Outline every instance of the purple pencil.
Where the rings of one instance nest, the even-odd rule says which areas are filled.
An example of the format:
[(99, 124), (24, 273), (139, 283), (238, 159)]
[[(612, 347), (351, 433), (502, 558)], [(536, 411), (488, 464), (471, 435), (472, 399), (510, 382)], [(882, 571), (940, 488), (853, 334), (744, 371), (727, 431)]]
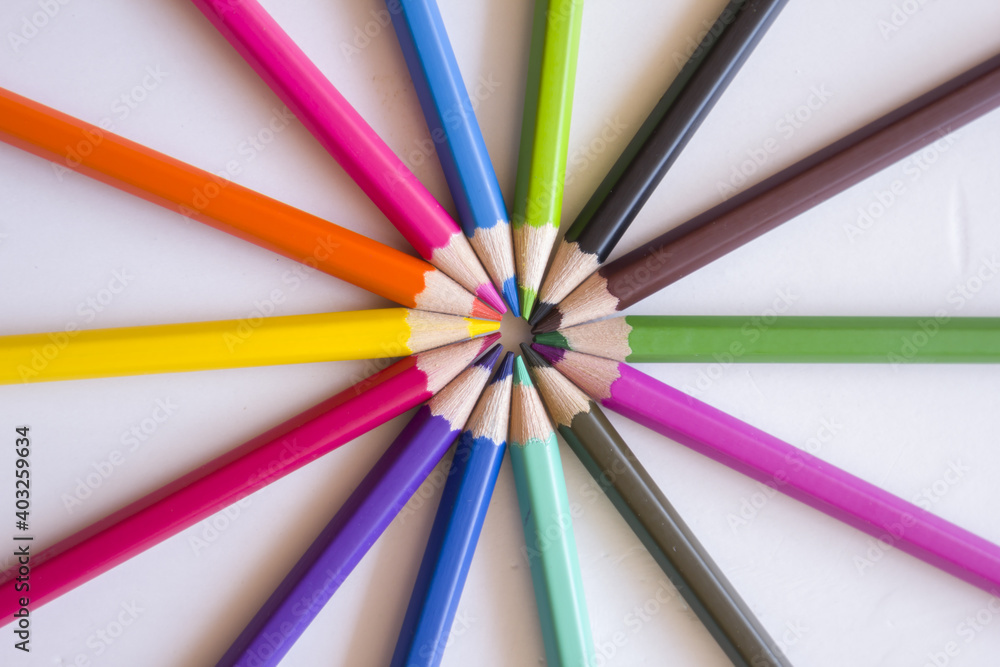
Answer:
[(501, 352), (500, 344), (495, 346), (421, 407), (379, 460), (219, 661), (216, 666), (265, 667), (277, 665), (432, 470), (461, 432)]
[(1000, 548), (986, 540), (698, 400), (620, 362), (536, 344), (532, 347), (601, 405), (608, 408), (875, 537), (888, 540), (898, 548), (965, 581), (993, 593), (1000, 584)]

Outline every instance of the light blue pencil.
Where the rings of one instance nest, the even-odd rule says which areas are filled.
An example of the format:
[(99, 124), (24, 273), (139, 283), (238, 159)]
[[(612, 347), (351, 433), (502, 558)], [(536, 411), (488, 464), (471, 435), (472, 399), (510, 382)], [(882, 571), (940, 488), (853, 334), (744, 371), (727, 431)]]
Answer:
[(510, 221), (497, 178), (456, 59), (435, 0), (387, 0), (387, 6), (450, 190), (457, 208), (461, 226), (487, 271), (515, 316), (520, 317), (517, 294)]
[(440, 664), (505, 452), (512, 385), (513, 354), (507, 353), (494, 377), (478, 402), (458, 443), (390, 667), (432, 667)]

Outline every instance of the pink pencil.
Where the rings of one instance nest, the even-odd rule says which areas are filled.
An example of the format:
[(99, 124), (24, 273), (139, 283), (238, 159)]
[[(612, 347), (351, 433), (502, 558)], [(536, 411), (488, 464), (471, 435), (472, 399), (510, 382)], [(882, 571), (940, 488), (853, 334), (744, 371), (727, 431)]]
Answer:
[(466, 237), (453, 219), (305, 54), (255, 0), (191, 0), (336, 160), (424, 259), (443, 271), (501, 314), (506, 313), (506, 306), (480, 263)]
[[(439, 391), (481, 353), (500, 338), (495, 334), (410, 356), (300, 414), (32, 557), (30, 600), (33, 610), (232, 504), (366, 432), (420, 404)], [(0, 618), (9, 623), (19, 607), (16, 594), (0, 599)], [(6, 586), (18, 574), (16, 566), (0, 575), (0, 586)]]
[(1000, 547), (731, 416), (619, 362), (535, 344), (534, 348), (597, 402), (649, 428), (896, 547), (967, 582), (992, 593), (1000, 586)]

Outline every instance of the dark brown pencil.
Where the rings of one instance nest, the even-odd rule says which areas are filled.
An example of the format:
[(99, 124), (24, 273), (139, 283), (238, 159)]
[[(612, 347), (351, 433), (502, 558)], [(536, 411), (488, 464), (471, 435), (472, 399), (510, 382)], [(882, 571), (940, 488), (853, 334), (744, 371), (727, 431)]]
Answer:
[(737, 666), (789, 666), (789, 662), (660, 489), (594, 401), (587, 396), (526, 344), (522, 344), (522, 353), (535, 378), (537, 386), (560, 433), (728, 657)]
[(621, 312), (628, 307), (833, 196), (980, 117), (1000, 105), (1000, 54), (968, 71), (760, 183), (645, 244), (596, 271), (535, 327), (536, 332), (549, 332)]

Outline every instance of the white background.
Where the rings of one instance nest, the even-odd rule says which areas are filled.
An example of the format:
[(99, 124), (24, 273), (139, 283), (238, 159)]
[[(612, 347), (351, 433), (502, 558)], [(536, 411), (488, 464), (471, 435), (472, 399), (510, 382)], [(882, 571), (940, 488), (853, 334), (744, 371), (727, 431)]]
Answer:
[[(213, 172), (236, 162), (235, 181), (405, 250), (403, 239), (298, 123), (266, 135), (279, 101), (191, 4), (184, 2), (5, 0), (0, 17), (0, 85), (95, 124), (108, 118), (116, 132)], [(985, 593), (784, 497), (765, 498), (758, 484), (614, 415), (616, 425), (793, 663), (804, 666), (927, 665), (994, 666), (1000, 642), (1000, 604)], [(221, 233), (5, 145), (0, 147), (0, 334), (249, 317), (278, 289), (277, 315), (389, 306), (379, 298)], [(1000, 280), (987, 280), (971, 301), (954, 294), (998, 255), (1000, 114), (994, 113), (958, 132), (955, 142), (925, 166), (902, 162), (641, 303), (633, 313), (764, 315), (782, 292), (794, 296), (788, 314), (1000, 316)], [(1000, 5), (993, 1), (844, 0), (836, 3), (792, 0), (645, 208), (620, 247), (624, 251), (722, 200), (723, 185), (745, 164), (754, 183), (1000, 51)], [(14, 650), (10, 625), (0, 631), (0, 664), (18, 666), (94, 665), (155, 667), (214, 663), (401, 428), (401, 417), (206, 521), (34, 612), (30, 657)], [(32, 433), (33, 527), (37, 547), (47, 546), (345, 387), (366, 365), (344, 362), (0, 387), (0, 541), (13, 537), (13, 427), (27, 423)], [(954, 366), (650, 365), (642, 369), (906, 499), (924, 498), (936, 513), (998, 543), (1000, 380), (993, 366)], [(689, 47), (725, 2), (588, 0), (584, 17), (563, 222), (568, 225), (675, 74)], [(600, 665), (724, 665), (728, 662), (567, 448), (562, 451), (570, 497), (579, 507), (576, 535)], [(429, 136), (391, 26), (380, 26), (378, 1), (265, 1), (279, 22), (440, 199), (454, 211), (437, 160), (421, 151)], [(438, 485), (431, 484), (375, 546), (285, 660), (288, 665), (379, 665), (389, 660), (436, 504)], [(445, 660), (446, 665), (536, 665), (544, 661), (510, 469), (505, 462)], [(481, 92), (478, 113), (508, 203), (513, 189), (531, 8), (526, 1), (446, 2), (441, 5), (468, 86)], [(903, 192), (862, 234), (848, 233), (857, 220), (897, 180)], [(118, 271), (129, 284), (97, 313), (85, 304), (103, 294)], [(144, 422), (152, 433), (132, 448), (122, 436)], [(773, 138), (778, 148), (759, 166), (746, 160)], [(831, 95), (817, 110), (799, 109), (816, 89)], [(177, 407), (163, 423), (150, 422), (158, 402)], [(624, 123), (628, 129), (608, 143), (597, 140), (605, 128)], [(992, 623), (976, 630), (965, 620), (978, 614)], [(805, 121), (792, 126), (784, 118), (798, 110)]]

